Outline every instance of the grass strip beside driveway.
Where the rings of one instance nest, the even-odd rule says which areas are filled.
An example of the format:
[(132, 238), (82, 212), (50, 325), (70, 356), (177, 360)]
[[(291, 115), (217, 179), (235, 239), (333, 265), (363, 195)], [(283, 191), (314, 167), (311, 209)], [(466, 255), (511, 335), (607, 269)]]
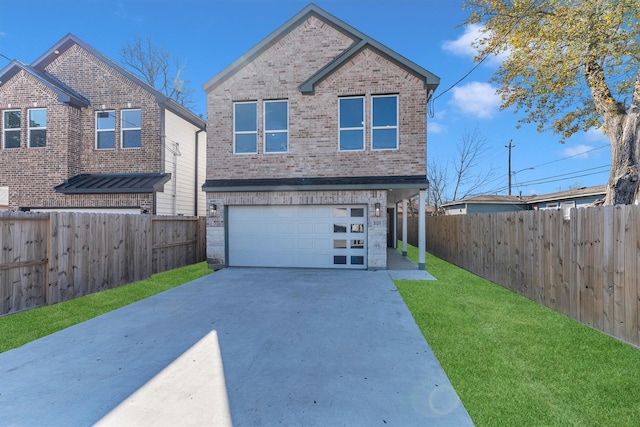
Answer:
[(100, 315), (175, 287), (211, 273), (206, 262), (196, 264), (153, 275), (148, 279), (56, 304), (33, 309), (6, 316), (0, 318), (0, 353), (23, 345), (27, 343)]
[[(427, 254), (427, 269), (438, 281), (396, 281), (396, 285), (427, 341), (432, 348), (475, 424), (482, 426), (637, 426), (640, 419), (640, 401), (637, 394), (640, 389), (640, 350), (610, 337), (446, 262)], [(409, 257), (417, 261), (417, 249), (410, 247)]]

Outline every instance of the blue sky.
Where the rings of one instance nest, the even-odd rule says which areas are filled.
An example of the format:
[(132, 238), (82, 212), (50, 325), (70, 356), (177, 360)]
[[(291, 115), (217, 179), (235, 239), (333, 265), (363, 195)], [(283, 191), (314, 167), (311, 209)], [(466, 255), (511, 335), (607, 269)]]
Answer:
[[(489, 79), (496, 66), (496, 60), (486, 61), (456, 87), (442, 94), (474, 66), (469, 45), (475, 29), (460, 26), (466, 16), (458, 0), (315, 0), (317, 5), (442, 78), (434, 97), (443, 94), (435, 102), (434, 117), (429, 119), (428, 136), (428, 159), (445, 165), (455, 156), (456, 146), (464, 134), (476, 130), (488, 143), (483, 167), (495, 169), (496, 175), (485, 190), (494, 194), (507, 194), (507, 146), (510, 139), (515, 147), (512, 151), (512, 194), (542, 194), (582, 186), (606, 184), (610, 155), (608, 140), (600, 131), (581, 132), (561, 145), (559, 136), (550, 132), (538, 133), (533, 125), (516, 126), (519, 116), (508, 110), (502, 112)], [(308, 4), (307, 0), (0, 0), (0, 54), (30, 64), (67, 33), (71, 33), (118, 62), (121, 49), (136, 36), (150, 37), (156, 45), (164, 47), (187, 64), (183, 74), (195, 91), (196, 112), (205, 115), (205, 96), (200, 86)], [(0, 56), (0, 68), (9, 62)]]

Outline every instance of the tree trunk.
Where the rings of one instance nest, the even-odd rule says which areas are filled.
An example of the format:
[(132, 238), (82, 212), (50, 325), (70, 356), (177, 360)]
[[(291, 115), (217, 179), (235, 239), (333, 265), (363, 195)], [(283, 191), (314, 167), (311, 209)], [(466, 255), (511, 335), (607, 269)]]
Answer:
[(610, 141), (611, 147), (611, 167), (604, 205), (629, 204), (634, 204), (637, 196), (640, 177), (639, 173), (640, 157), (640, 69), (636, 80), (632, 100), (628, 109), (621, 103), (615, 100), (605, 80), (603, 70), (597, 62), (593, 60), (586, 63), (585, 72), (596, 109), (604, 119), (605, 131)]

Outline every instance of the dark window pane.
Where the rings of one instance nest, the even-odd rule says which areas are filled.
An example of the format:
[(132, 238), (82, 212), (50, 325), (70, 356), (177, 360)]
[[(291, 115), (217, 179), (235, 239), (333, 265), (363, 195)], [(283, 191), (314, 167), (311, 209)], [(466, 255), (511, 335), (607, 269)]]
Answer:
[(347, 258), (348, 257), (340, 255), (342, 256), (334, 256), (334, 265), (346, 265), (347, 263)]
[(373, 129), (373, 149), (393, 149), (397, 148), (397, 129), (394, 128), (390, 129)]
[(104, 131), (102, 132), (98, 132), (97, 139), (97, 149), (115, 149), (115, 132)]
[(257, 143), (256, 145), (257, 135), (254, 133), (250, 134), (237, 134), (235, 141), (235, 152), (243, 154), (248, 153), (256, 153), (257, 149)]
[(340, 128), (346, 128), (363, 127), (364, 116), (363, 115), (363, 98), (342, 98), (340, 101), (340, 117), (339, 124)]
[(287, 132), (279, 132), (277, 133), (265, 133), (265, 152), (287, 152)]
[(252, 132), (257, 130), (257, 103), (240, 103), (235, 105), (235, 132)]
[(363, 150), (363, 140), (364, 132), (361, 130), (341, 130), (340, 133), (340, 149), (345, 151), (350, 150)]
[(46, 147), (46, 129), (42, 129), (40, 130), (31, 130), (29, 138), (29, 146), (33, 148)]
[(20, 148), (20, 130), (14, 130), (16, 131), (11, 130), (13, 131), (5, 131), (4, 134), (4, 148)]
[(122, 148), (141, 148), (141, 130), (123, 130), (123, 135)]
[(287, 101), (275, 101), (271, 102), (265, 102), (265, 131), (276, 130), (288, 130), (287, 111)]
[(351, 264), (354, 265), (364, 265), (364, 256), (351, 256)]
[(397, 126), (397, 97), (393, 96), (386, 97), (376, 97), (372, 98), (373, 106), (373, 127), (384, 126)]
[(4, 129), (19, 129), (21, 125), (20, 123), (21, 115), (21, 111), (4, 111)]
[(351, 211), (351, 217), (364, 217), (364, 208), (352, 208)]
[(347, 231), (347, 225), (345, 224), (334, 224), (334, 233), (346, 233)]

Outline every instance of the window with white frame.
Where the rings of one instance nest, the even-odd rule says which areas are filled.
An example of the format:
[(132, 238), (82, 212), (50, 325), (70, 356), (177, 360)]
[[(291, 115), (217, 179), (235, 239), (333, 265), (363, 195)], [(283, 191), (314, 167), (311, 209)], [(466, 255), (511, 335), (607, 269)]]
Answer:
[(96, 148), (102, 150), (111, 149), (115, 149), (115, 127), (116, 115), (114, 110), (96, 111)]
[(234, 154), (257, 154), (257, 102), (236, 102), (234, 106), (233, 114)]
[(339, 99), (339, 151), (355, 151), (364, 149), (364, 97), (345, 97)]
[(288, 151), (288, 100), (278, 100), (276, 101), (264, 101), (264, 153), (279, 153)]
[(379, 96), (372, 96), (372, 104), (371, 108), (372, 120), (372, 131), (371, 140), (373, 150), (377, 150), (398, 149), (398, 95), (381, 95)]
[(21, 142), (21, 110), (7, 110), (3, 112), (3, 126), (2, 145), (4, 149), (16, 148), (20, 148)]
[(47, 111), (47, 108), (28, 109), (28, 146), (31, 148), (41, 148), (46, 146)]
[(123, 149), (141, 148), (141, 109), (133, 109), (129, 110), (121, 110), (121, 144)]
[(9, 187), (4, 186), (6, 187), (0, 187), (0, 209), (4, 209), (8, 208), (9, 202)]

